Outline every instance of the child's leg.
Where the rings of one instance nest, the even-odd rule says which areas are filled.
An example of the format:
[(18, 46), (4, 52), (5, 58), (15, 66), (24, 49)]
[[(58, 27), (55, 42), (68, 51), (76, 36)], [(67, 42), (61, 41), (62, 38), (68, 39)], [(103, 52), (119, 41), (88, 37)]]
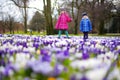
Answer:
[(59, 30), (58, 34), (58, 38), (60, 38), (62, 31), (63, 30)]
[(83, 34), (83, 39), (86, 39), (86, 35), (85, 32), (83, 32), (84, 36)]
[(84, 39), (88, 39), (88, 32), (83, 32), (84, 34)]
[(86, 39), (88, 39), (88, 32), (86, 32)]
[(88, 32), (84, 32), (85, 34), (85, 39), (88, 39)]
[(68, 33), (67, 29), (66, 31), (65, 29), (65, 33), (67, 37), (68, 38), (69, 38)]

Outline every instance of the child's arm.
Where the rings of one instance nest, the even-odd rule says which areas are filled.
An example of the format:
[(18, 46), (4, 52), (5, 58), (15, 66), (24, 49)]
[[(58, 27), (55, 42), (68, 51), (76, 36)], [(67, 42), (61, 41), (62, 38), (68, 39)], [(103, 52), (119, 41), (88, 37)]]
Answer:
[(72, 20), (72, 18), (68, 15), (67, 11), (65, 14), (67, 19), (67, 22), (71, 22)]
[(90, 32), (92, 29), (92, 25), (90, 19), (88, 23), (89, 27)]
[(67, 22), (71, 22), (72, 20), (72, 18), (68, 17)]
[(80, 31), (84, 30), (83, 29), (83, 21), (81, 19), (80, 24)]
[(55, 29), (59, 29), (60, 19), (60, 15), (56, 23), (55, 28)]

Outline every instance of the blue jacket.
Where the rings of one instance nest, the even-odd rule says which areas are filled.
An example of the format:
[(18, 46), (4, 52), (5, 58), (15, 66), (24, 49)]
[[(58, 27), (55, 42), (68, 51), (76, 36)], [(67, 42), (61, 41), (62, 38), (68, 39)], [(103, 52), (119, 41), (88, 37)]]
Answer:
[(80, 31), (83, 32), (88, 32), (92, 30), (92, 27), (90, 19), (86, 16), (85, 18), (84, 16), (80, 22)]

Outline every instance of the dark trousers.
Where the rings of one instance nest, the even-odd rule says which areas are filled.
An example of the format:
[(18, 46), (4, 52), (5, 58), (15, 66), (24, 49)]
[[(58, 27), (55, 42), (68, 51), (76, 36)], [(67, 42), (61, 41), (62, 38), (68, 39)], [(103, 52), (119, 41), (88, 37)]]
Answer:
[(84, 39), (88, 39), (88, 32), (83, 32), (84, 36), (83, 37)]

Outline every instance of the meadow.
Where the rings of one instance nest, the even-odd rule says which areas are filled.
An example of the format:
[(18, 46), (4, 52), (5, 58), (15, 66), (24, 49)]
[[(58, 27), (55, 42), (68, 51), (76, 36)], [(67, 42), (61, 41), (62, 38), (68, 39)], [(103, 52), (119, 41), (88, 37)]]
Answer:
[(44, 35), (39, 35), (19, 34), (12, 34), (14, 35), (6, 34), (0, 34), (0, 74), (3, 76), (0, 76), (0, 80), (120, 80), (120, 39), (119, 35), (111, 36), (109, 34), (104, 36), (93, 35), (89, 34), (89, 39), (83, 40), (83, 39), (82, 35), (70, 35), (70, 39), (66, 38), (63, 34), (59, 40), (56, 35), (48, 35), (50, 36)]

